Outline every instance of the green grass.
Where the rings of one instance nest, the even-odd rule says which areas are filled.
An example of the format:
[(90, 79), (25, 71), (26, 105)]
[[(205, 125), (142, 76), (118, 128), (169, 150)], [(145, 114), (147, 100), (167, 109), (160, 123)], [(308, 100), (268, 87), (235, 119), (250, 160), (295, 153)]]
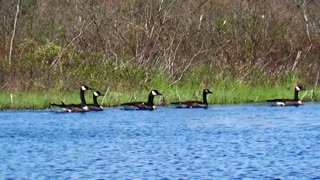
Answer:
[[(256, 87), (246, 86), (239, 86), (234, 88), (216, 87), (207, 87), (214, 93), (209, 95), (208, 96), (208, 102), (211, 104), (228, 104), (251, 103), (261, 103), (268, 99), (275, 98), (293, 98), (294, 91), (294, 87), (289, 88), (280, 86), (274, 87), (266, 87), (260, 86)], [(202, 100), (202, 89), (196, 90), (186, 89), (180, 88), (176, 88), (176, 90), (170, 89), (166, 90), (164, 93), (166, 97), (169, 101), (168, 102), (179, 100), (190, 100), (195, 99)], [(299, 97), (304, 101), (318, 101), (320, 100), (316, 95), (320, 93), (320, 89), (315, 90), (309, 89), (310, 90), (300, 92)]]
[[(208, 96), (208, 102), (211, 104), (227, 104), (250, 103), (264, 103), (266, 99), (275, 98), (293, 98), (294, 86), (263, 86), (235, 85), (236, 86), (228, 85), (219, 85), (217, 86), (208, 87), (213, 93)], [(49, 108), (50, 103), (59, 103), (62, 101), (66, 103), (80, 103), (79, 92), (78, 91), (66, 92), (56, 92), (52, 91), (48, 92), (14, 92), (0, 91), (0, 109), (42, 109)], [(165, 104), (170, 104), (170, 102), (181, 100), (202, 100), (202, 91), (204, 87), (195, 88), (189, 85), (185, 86), (169, 86), (162, 84), (158, 84), (159, 86), (153, 88), (159, 90), (163, 95), (163, 97), (156, 97), (154, 102), (158, 104), (164, 100)], [(111, 88), (107, 91), (103, 92), (107, 96), (99, 98), (99, 102), (104, 106), (116, 106), (124, 102), (137, 101), (146, 101), (149, 91), (147, 89), (119, 92), (114, 92)], [(313, 89), (307, 87), (307, 91), (301, 91), (299, 96), (304, 102), (316, 101), (320, 101), (319, 95), (320, 89)], [(87, 104), (92, 102), (92, 92), (88, 91), (86, 95)]]

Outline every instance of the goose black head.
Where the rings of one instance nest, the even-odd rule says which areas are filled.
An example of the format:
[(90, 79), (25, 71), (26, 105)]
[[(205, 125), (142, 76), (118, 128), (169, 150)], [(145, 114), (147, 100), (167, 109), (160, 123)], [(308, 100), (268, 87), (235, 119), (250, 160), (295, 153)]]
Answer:
[(91, 90), (91, 88), (89, 88), (89, 87), (85, 85), (81, 85), (81, 90), (84, 91)]
[(304, 90), (305, 90), (301, 85), (297, 85), (295, 88), (297, 91)]
[(204, 89), (204, 91), (202, 91), (206, 94), (212, 94), (212, 92), (208, 89)]
[(104, 96), (101, 92), (97, 91), (95, 91), (93, 92), (94, 96), (98, 97), (99, 96)]
[(152, 90), (151, 93), (153, 96), (162, 95), (160, 92), (156, 90)]

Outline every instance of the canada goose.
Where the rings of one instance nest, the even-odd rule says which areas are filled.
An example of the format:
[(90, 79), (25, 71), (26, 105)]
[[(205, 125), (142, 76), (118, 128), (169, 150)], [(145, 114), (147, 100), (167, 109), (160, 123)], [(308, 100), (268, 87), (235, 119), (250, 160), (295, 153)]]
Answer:
[(174, 102), (170, 103), (176, 106), (176, 108), (206, 108), (208, 107), (207, 96), (208, 94), (212, 94), (212, 92), (208, 89), (204, 89), (203, 92), (203, 102), (199, 101), (190, 101)]
[(301, 100), (299, 99), (298, 94), (300, 90), (304, 90), (302, 86), (298, 85), (295, 87), (294, 94), (294, 99), (273, 99), (267, 100), (265, 101), (274, 103), (271, 105), (278, 106), (298, 106), (302, 104)]
[(62, 104), (51, 104), (51, 108), (53, 111), (60, 112), (85, 112), (89, 111), (89, 109), (86, 103), (85, 96), (85, 91), (90, 90), (92, 89), (85, 85), (81, 85), (80, 90), (80, 96), (81, 104), (64, 104), (62, 101)]
[(130, 102), (121, 104), (121, 106), (122, 106), (124, 110), (153, 110), (155, 109), (154, 102), (153, 103), (154, 96), (161, 95), (163, 95), (156, 90), (153, 90), (151, 91), (150, 92), (148, 97), (148, 101), (146, 102)]
[(99, 105), (98, 101), (97, 100), (98, 97), (100, 96), (104, 96), (103, 94), (98, 91), (94, 91), (93, 94), (93, 104), (87, 104), (88, 107), (90, 111), (102, 111), (103, 109), (103, 107)]

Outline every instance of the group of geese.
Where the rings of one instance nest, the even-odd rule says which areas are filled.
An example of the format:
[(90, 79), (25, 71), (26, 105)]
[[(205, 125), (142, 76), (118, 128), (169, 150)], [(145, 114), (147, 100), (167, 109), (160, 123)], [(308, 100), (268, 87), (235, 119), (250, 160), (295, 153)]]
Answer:
[[(85, 85), (81, 85), (80, 90), (80, 96), (81, 104), (66, 104), (62, 102), (61, 104), (51, 104), (51, 110), (58, 112), (77, 112), (98, 111), (102, 111), (103, 107), (98, 103), (97, 98), (104, 95), (98, 91), (93, 92), (93, 104), (87, 104), (85, 98), (85, 91), (90, 90), (94, 90)], [(129, 102), (120, 104), (123, 110), (154, 110), (155, 106), (153, 101), (155, 96), (162, 95), (158, 90), (151, 90), (148, 96), (148, 102)], [(213, 93), (208, 89), (203, 89), (203, 101), (186, 101), (172, 102), (171, 104), (178, 108), (208, 108), (207, 95)], [(299, 90), (304, 90), (302, 86), (296, 85), (294, 92), (294, 99), (275, 99), (267, 100), (267, 102), (272, 102), (272, 105), (279, 106), (298, 106), (302, 104), (298, 96)]]

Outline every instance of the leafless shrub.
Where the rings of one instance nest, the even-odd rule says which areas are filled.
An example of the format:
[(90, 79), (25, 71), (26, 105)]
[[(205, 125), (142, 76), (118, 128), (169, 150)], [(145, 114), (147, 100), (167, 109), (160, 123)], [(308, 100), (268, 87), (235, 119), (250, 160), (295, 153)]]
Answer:
[[(12, 45), (12, 65), (8, 64), (10, 40), (12, 37), (17, 1), (2, 0), (0, 4), (0, 45), (0, 53), (4, 55), (0, 59), (0, 83), (7, 88), (47, 88), (51, 85), (69, 84), (73, 85), (79, 81), (89, 81), (102, 85), (108, 82), (113, 85), (124, 83), (118, 87), (127, 85), (144, 84), (157, 77), (167, 78), (173, 85), (183, 80), (186, 73), (205, 66), (213, 82), (236, 77), (242, 82), (253, 82), (258, 78), (270, 83), (278, 81), (293, 74), (301, 81), (308, 83), (315, 83), (319, 72), (320, 28), (319, 13), (320, 2), (312, 0), (265, 1), (261, 0), (203, 0), (199, 1), (185, 0), (152, 0), (148, 1), (132, 0), (87, 1), (83, 0), (57, 2), (52, 0), (46, 1), (33, 0), (29, 1), (21, 1), (20, 12), (14, 41)], [(30, 55), (49, 45), (60, 48), (57, 55), (54, 51), (40, 57), (35, 54)], [(41, 65), (42, 60), (37, 58), (45, 58), (49, 65)], [(33, 45), (24, 46), (31, 40)], [(102, 79), (98, 83), (95, 79)], [(132, 79), (128, 76), (137, 76)]]

